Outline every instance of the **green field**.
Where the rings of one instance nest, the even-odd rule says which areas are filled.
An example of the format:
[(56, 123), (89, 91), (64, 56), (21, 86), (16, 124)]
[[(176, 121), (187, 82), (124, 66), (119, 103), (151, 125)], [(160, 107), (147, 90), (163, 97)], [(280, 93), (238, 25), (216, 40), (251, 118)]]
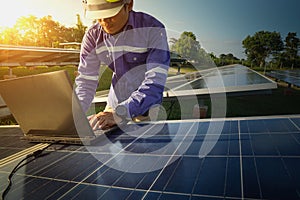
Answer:
[[(300, 114), (300, 90), (297, 88), (287, 88), (286, 86), (280, 85), (277, 89), (273, 90), (270, 94), (246, 95), (236, 96), (227, 96), (226, 101), (226, 117), (243, 117), (256, 116), (279, 115)], [(176, 100), (174, 103), (168, 102), (163, 102), (163, 104), (166, 109), (168, 113), (169, 119), (180, 119), (191, 118), (194, 106), (187, 101), (185, 104), (185, 112), (181, 113), (180, 105)], [(204, 100), (204, 105), (208, 106), (207, 118), (211, 118), (211, 103), (209, 98)], [(203, 100), (199, 98), (199, 101)]]

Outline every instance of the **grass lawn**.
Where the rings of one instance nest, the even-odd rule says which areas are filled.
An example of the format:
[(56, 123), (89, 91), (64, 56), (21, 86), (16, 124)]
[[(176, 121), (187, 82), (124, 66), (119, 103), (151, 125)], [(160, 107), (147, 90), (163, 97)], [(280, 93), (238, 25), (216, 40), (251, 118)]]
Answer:
[(300, 114), (300, 90), (296, 88), (290, 89), (284, 86), (279, 86), (277, 90), (273, 90), (272, 94), (258, 95), (249, 96), (231, 97), (227, 98), (227, 117), (248, 116), (252, 116), (275, 115), (296, 114)]
[(296, 114), (300, 114), (300, 108), (299, 104), (300, 100), (300, 94), (299, 90), (292, 90), (292, 94), (285, 94), (286, 87), (280, 87), (276, 90), (274, 90), (272, 94), (267, 95), (249, 96), (245, 96), (228, 98), (227, 109), (227, 117), (248, 116), (254, 116), (275, 115)]
[[(279, 86), (278, 89), (273, 90), (271, 94), (246, 95), (244, 96), (227, 96), (226, 100), (227, 105), (226, 112), (226, 117), (241, 117), (258, 116), (277, 115), (300, 114), (300, 90), (296, 88), (289, 89), (284, 86)], [(190, 105), (188, 101), (185, 102), (185, 106), (184, 113), (181, 113), (181, 109), (179, 104), (176, 100), (176, 102), (163, 102), (163, 105), (167, 111), (168, 119), (176, 120), (181, 119), (192, 118), (192, 114), (194, 105)], [(204, 100), (204, 105), (208, 106), (207, 118), (211, 118), (211, 104), (209, 99)], [(198, 101), (203, 100), (199, 98)]]

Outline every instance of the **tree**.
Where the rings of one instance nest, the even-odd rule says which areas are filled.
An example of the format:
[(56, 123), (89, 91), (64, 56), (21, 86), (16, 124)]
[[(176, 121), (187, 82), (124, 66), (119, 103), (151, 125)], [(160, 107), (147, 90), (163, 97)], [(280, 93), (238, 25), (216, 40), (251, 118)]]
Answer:
[(3, 43), (1, 44), (6, 44), (19, 45), (19, 42), (21, 38), (20, 37), (19, 31), (14, 28), (8, 28), (3, 30), (0, 33), (0, 44)]
[(199, 66), (207, 68), (208, 67), (215, 66), (215, 62), (214, 58), (216, 58), (213, 54), (213, 53), (209, 54), (202, 48), (195, 35), (191, 32), (184, 32), (180, 35), (179, 39), (174, 38), (170, 38), (169, 42), (171, 46), (170, 48), (172, 53), (180, 57), (188, 60), (187, 64), (188, 63), (191, 63), (196, 64)]
[(13, 28), (0, 29), (0, 43), (5, 44), (16, 45), (33, 46), (54, 47), (58, 47), (60, 42), (81, 42), (84, 34), (87, 27), (83, 25), (79, 15), (77, 15), (77, 23), (75, 27), (68, 28), (54, 21), (50, 15), (40, 18), (40, 19), (32, 15), (27, 16), (29, 17), (20, 17), (17, 21)]
[(259, 31), (254, 34), (254, 36), (249, 36), (249, 35), (243, 40), (242, 45), (243, 43), (243, 48), (245, 48), (245, 53), (247, 56), (249, 61), (254, 62), (252, 61), (256, 61), (260, 66), (261, 68), (265, 63), (267, 58), (272, 57), (270, 56), (275, 55), (279, 52), (283, 50), (283, 44), (280, 33), (276, 32), (263, 31)]
[(32, 15), (31, 15), (27, 17), (21, 17), (19, 18), (14, 26), (15, 29), (20, 33), (21, 39), (19, 43), (21, 45), (33, 46), (37, 46), (38, 44), (38, 31), (39, 27), (38, 18)]
[(287, 59), (286, 59), (287, 57), (285, 52), (281, 52), (277, 54), (274, 58), (272, 62), (273, 64), (281, 69), (282, 68), (285, 63), (286, 65)]
[(295, 64), (295, 63), (299, 56), (298, 57), (298, 52), (300, 44), (300, 41), (298, 37), (297, 39), (297, 34), (294, 32), (289, 32), (285, 39), (285, 54), (286, 56), (289, 60), (291, 64), (291, 66), (292, 70)]
[(219, 64), (223, 65), (227, 65), (236, 63), (240, 62), (238, 61), (240, 60), (231, 53), (227, 53), (229, 54), (220, 54), (220, 61), (221, 63)]
[(196, 36), (191, 32), (183, 32), (180, 37), (177, 41), (173, 39), (171, 40), (175, 43), (171, 46), (171, 50), (180, 55), (180, 56), (189, 60), (199, 60), (199, 54), (198, 54), (200, 47), (201, 49), (200, 43), (196, 40)]
[(177, 43), (178, 39), (172, 37), (172, 38), (169, 39), (169, 44), (171, 47), (175, 44)]
[(52, 47), (54, 42), (59, 40), (59, 36), (60, 24), (57, 22), (53, 21), (51, 16), (47, 16), (40, 19), (39, 18), (38, 24), (40, 25), (38, 29), (38, 35), (37, 33), (38, 41), (38, 46)]
[(211, 66), (215, 66), (214, 59), (213, 61), (213, 56), (212, 54), (208, 54), (203, 48), (200, 48), (198, 51), (198, 61), (197, 61), (200, 66), (211, 67)]
[(79, 14), (75, 15), (77, 16), (77, 20), (76, 29), (73, 31), (75, 31), (75, 35), (74, 42), (81, 42), (84, 35), (86, 31), (87, 27), (88, 26), (84, 26), (82, 22)]

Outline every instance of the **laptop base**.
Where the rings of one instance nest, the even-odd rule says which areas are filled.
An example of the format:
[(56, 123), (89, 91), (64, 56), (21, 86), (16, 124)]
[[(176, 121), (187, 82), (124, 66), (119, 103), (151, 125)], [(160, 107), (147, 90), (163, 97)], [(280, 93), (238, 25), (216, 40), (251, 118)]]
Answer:
[(26, 140), (31, 142), (40, 143), (49, 143), (56, 142), (62, 144), (82, 145), (91, 145), (95, 144), (104, 136), (119, 128), (118, 126), (114, 126), (106, 130), (98, 130), (94, 131), (94, 136), (78, 137), (72, 137), (56, 136), (58, 137), (52, 136), (46, 136), (30, 135), (32, 134), (26, 135), (21, 137), (22, 140)]
[(98, 141), (97, 139), (100, 138), (100, 134), (99, 136), (89, 137), (80, 138), (62, 137), (56, 137), (46, 136), (48, 137), (42, 136), (23, 136), (22, 135), (21, 140), (25, 140), (30, 142), (39, 143), (51, 143), (56, 142), (60, 144), (64, 144), (79, 145), (91, 145)]

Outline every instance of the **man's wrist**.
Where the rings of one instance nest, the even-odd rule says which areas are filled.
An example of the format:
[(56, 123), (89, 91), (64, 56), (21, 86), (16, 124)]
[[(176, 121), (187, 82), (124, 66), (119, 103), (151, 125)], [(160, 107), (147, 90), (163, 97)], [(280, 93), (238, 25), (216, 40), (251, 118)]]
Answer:
[(128, 108), (124, 105), (118, 105), (115, 110), (116, 115), (123, 120), (122, 121), (122, 122), (127, 121), (128, 121)]

